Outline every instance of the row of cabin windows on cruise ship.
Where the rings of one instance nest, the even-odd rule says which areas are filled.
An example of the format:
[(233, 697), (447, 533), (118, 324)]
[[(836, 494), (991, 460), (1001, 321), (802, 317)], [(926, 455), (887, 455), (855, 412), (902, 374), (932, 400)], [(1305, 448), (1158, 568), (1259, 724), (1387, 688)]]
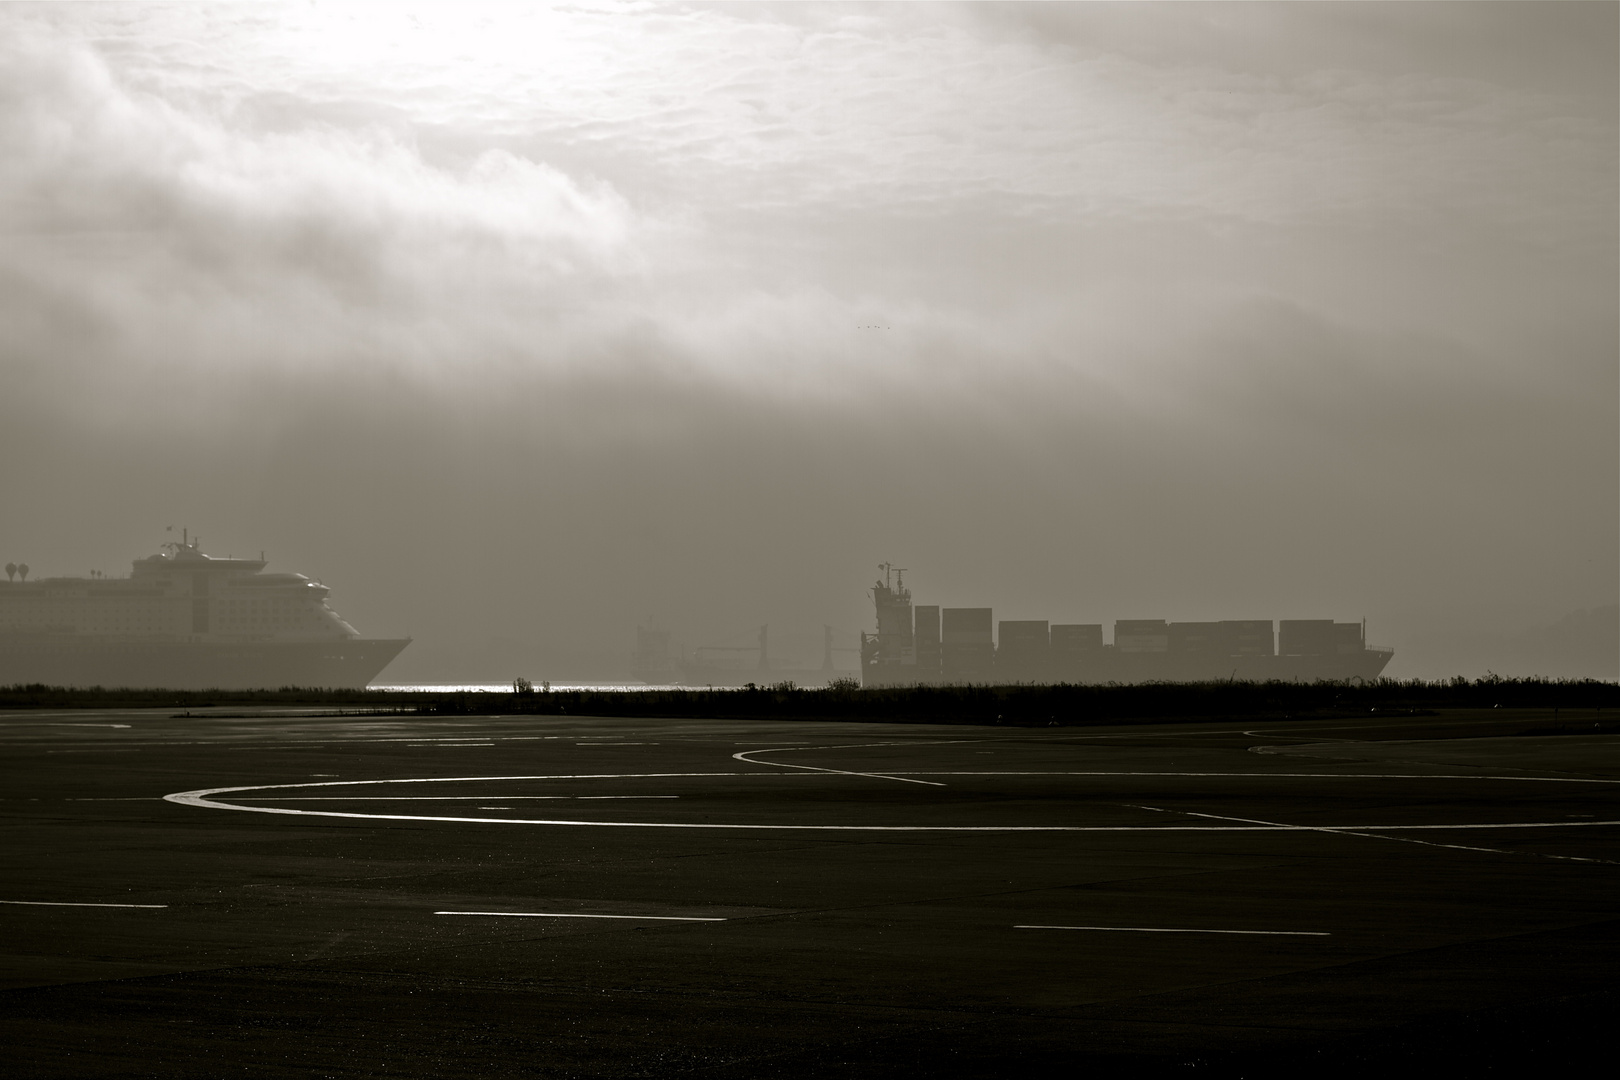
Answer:
[[(46, 603), (0, 612), (0, 624), (19, 626), (37, 625), (43, 622), (55, 624), (64, 617), (73, 617), (86, 629), (108, 628), (129, 631), (174, 629), (169, 624), (183, 617), (183, 610), (169, 605), (155, 613), (146, 604), (143, 611), (131, 612), (125, 601), (91, 607), (88, 611), (79, 602)], [(323, 621), (317, 611), (297, 601), (284, 599), (219, 600), (224, 609), (219, 620), (222, 624), (303, 623), (320, 625)]]

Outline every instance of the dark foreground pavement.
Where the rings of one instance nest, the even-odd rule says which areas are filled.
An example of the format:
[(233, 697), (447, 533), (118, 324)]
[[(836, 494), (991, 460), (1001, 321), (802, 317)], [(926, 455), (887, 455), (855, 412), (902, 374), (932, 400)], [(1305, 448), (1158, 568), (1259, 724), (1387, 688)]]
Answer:
[[(1582, 716), (1495, 712), (1405, 718), (1020, 730), (899, 725), (474, 717), (451, 719), (171, 716), (166, 712), (0, 714), (4, 822), (0, 1037), (8, 1077), (823, 1077), (1137, 1075), (1357, 1074), (1405, 1061), (1464, 1074), (1515, 1074), (1604, 1056), (1620, 996), (1620, 824), (1620, 772), (1620, 742)], [(164, 795), (210, 788), (316, 784), (214, 795), (203, 800), (300, 813), (253, 813), (163, 801)]]

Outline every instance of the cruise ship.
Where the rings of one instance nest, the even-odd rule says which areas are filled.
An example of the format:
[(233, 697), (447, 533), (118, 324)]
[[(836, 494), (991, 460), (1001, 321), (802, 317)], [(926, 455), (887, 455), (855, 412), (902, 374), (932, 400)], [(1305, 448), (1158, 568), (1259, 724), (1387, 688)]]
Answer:
[(136, 560), (128, 577), (51, 577), (29, 581), (27, 564), (8, 563), (0, 587), (0, 685), (37, 684), (72, 687), (206, 689), (309, 688), (364, 688), (404, 649), (410, 639), (366, 639), (327, 605), (328, 587), (299, 573), (265, 573), (266, 560), (211, 557), (184, 531), (182, 542), (166, 544), (158, 554)]
[(862, 685), (1069, 683), (1082, 684), (1231, 681), (1369, 681), (1378, 677), (1393, 656), (1393, 649), (1366, 645), (1364, 623), (1321, 620), (1170, 622), (1162, 620), (1118, 620), (1113, 625), (1112, 642), (1105, 642), (1103, 624), (1055, 624), (1032, 620), (1004, 620), (995, 626), (991, 608), (914, 607), (903, 569), (883, 563), (884, 576), (870, 590), (876, 606), (877, 632), (861, 634)]

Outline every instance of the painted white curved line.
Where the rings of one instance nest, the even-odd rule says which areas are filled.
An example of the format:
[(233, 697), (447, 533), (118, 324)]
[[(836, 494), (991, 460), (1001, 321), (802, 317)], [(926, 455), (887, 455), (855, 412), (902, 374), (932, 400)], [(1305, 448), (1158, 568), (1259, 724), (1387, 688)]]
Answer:
[[(1620, 784), (1620, 780), (1516, 775), (1454, 774), (1379, 774), (1113, 770), (932, 770), (907, 770), (912, 775), (996, 776), (1173, 777), (1258, 779), (1285, 778), (1320, 779), (1468, 780), (1496, 780), (1526, 782)], [(731, 771), (686, 771), (674, 772), (583, 774), (497, 775), (346, 780), (328, 780), (290, 784), (212, 789), (217, 791), (286, 789), (342, 786), (507, 781), (743, 777), (785, 777), (799, 774)], [(841, 775), (838, 771), (782, 763), (756, 762)]]
[(791, 752), (804, 750), (858, 748), (901, 745), (893, 742), (866, 744), (843, 744), (819, 746), (804, 746), (772, 748), (744, 751), (731, 755), (734, 759), (763, 765), (825, 773), (883, 779), (933, 786), (948, 786), (940, 782), (914, 779), (906, 776), (842, 770), (770, 761), (757, 761), (747, 755), (759, 753)]
[[(1620, 825), (1620, 820), (1402, 825), (1376, 824), (1342, 825), (1297, 825), (1262, 823), (1215, 826), (1168, 825), (1164, 826), (1027, 826), (825, 825), (685, 822), (632, 822), (565, 819), (527, 819), (366, 813), (255, 806), (215, 801), (211, 796), (302, 788), (486, 780), (538, 780), (566, 778), (553, 776), (498, 777), (416, 778), (363, 781), (329, 781), (297, 784), (239, 786), (202, 789), (165, 795), (163, 800), (182, 805), (245, 812), (360, 820), (535, 825), (574, 827), (812, 831), (945, 832), (984, 833), (1035, 832), (1253, 832), (1266, 831), (1321, 832), (1558, 828)], [(714, 774), (624, 774), (625, 779), (641, 776), (704, 775)]]

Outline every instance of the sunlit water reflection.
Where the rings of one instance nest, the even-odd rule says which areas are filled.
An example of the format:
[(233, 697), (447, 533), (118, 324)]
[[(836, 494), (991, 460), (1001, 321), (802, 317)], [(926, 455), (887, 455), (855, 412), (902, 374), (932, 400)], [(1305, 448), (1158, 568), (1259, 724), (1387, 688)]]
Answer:
[[(371, 685), (368, 689), (382, 691), (427, 692), (436, 693), (459, 692), (479, 692), (511, 694), (514, 687), (509, 683), (491, 684), (405, 684)], [(686, 689), (692, 688), (673, 685), (651, 685), (639, 683), (625, 684), (620, 683), (576, 684), (553, 683), (549, 686), (551, 691), (640, 691)], [(535, 692), (544, 692), (544, 685), (536, 685)]]

